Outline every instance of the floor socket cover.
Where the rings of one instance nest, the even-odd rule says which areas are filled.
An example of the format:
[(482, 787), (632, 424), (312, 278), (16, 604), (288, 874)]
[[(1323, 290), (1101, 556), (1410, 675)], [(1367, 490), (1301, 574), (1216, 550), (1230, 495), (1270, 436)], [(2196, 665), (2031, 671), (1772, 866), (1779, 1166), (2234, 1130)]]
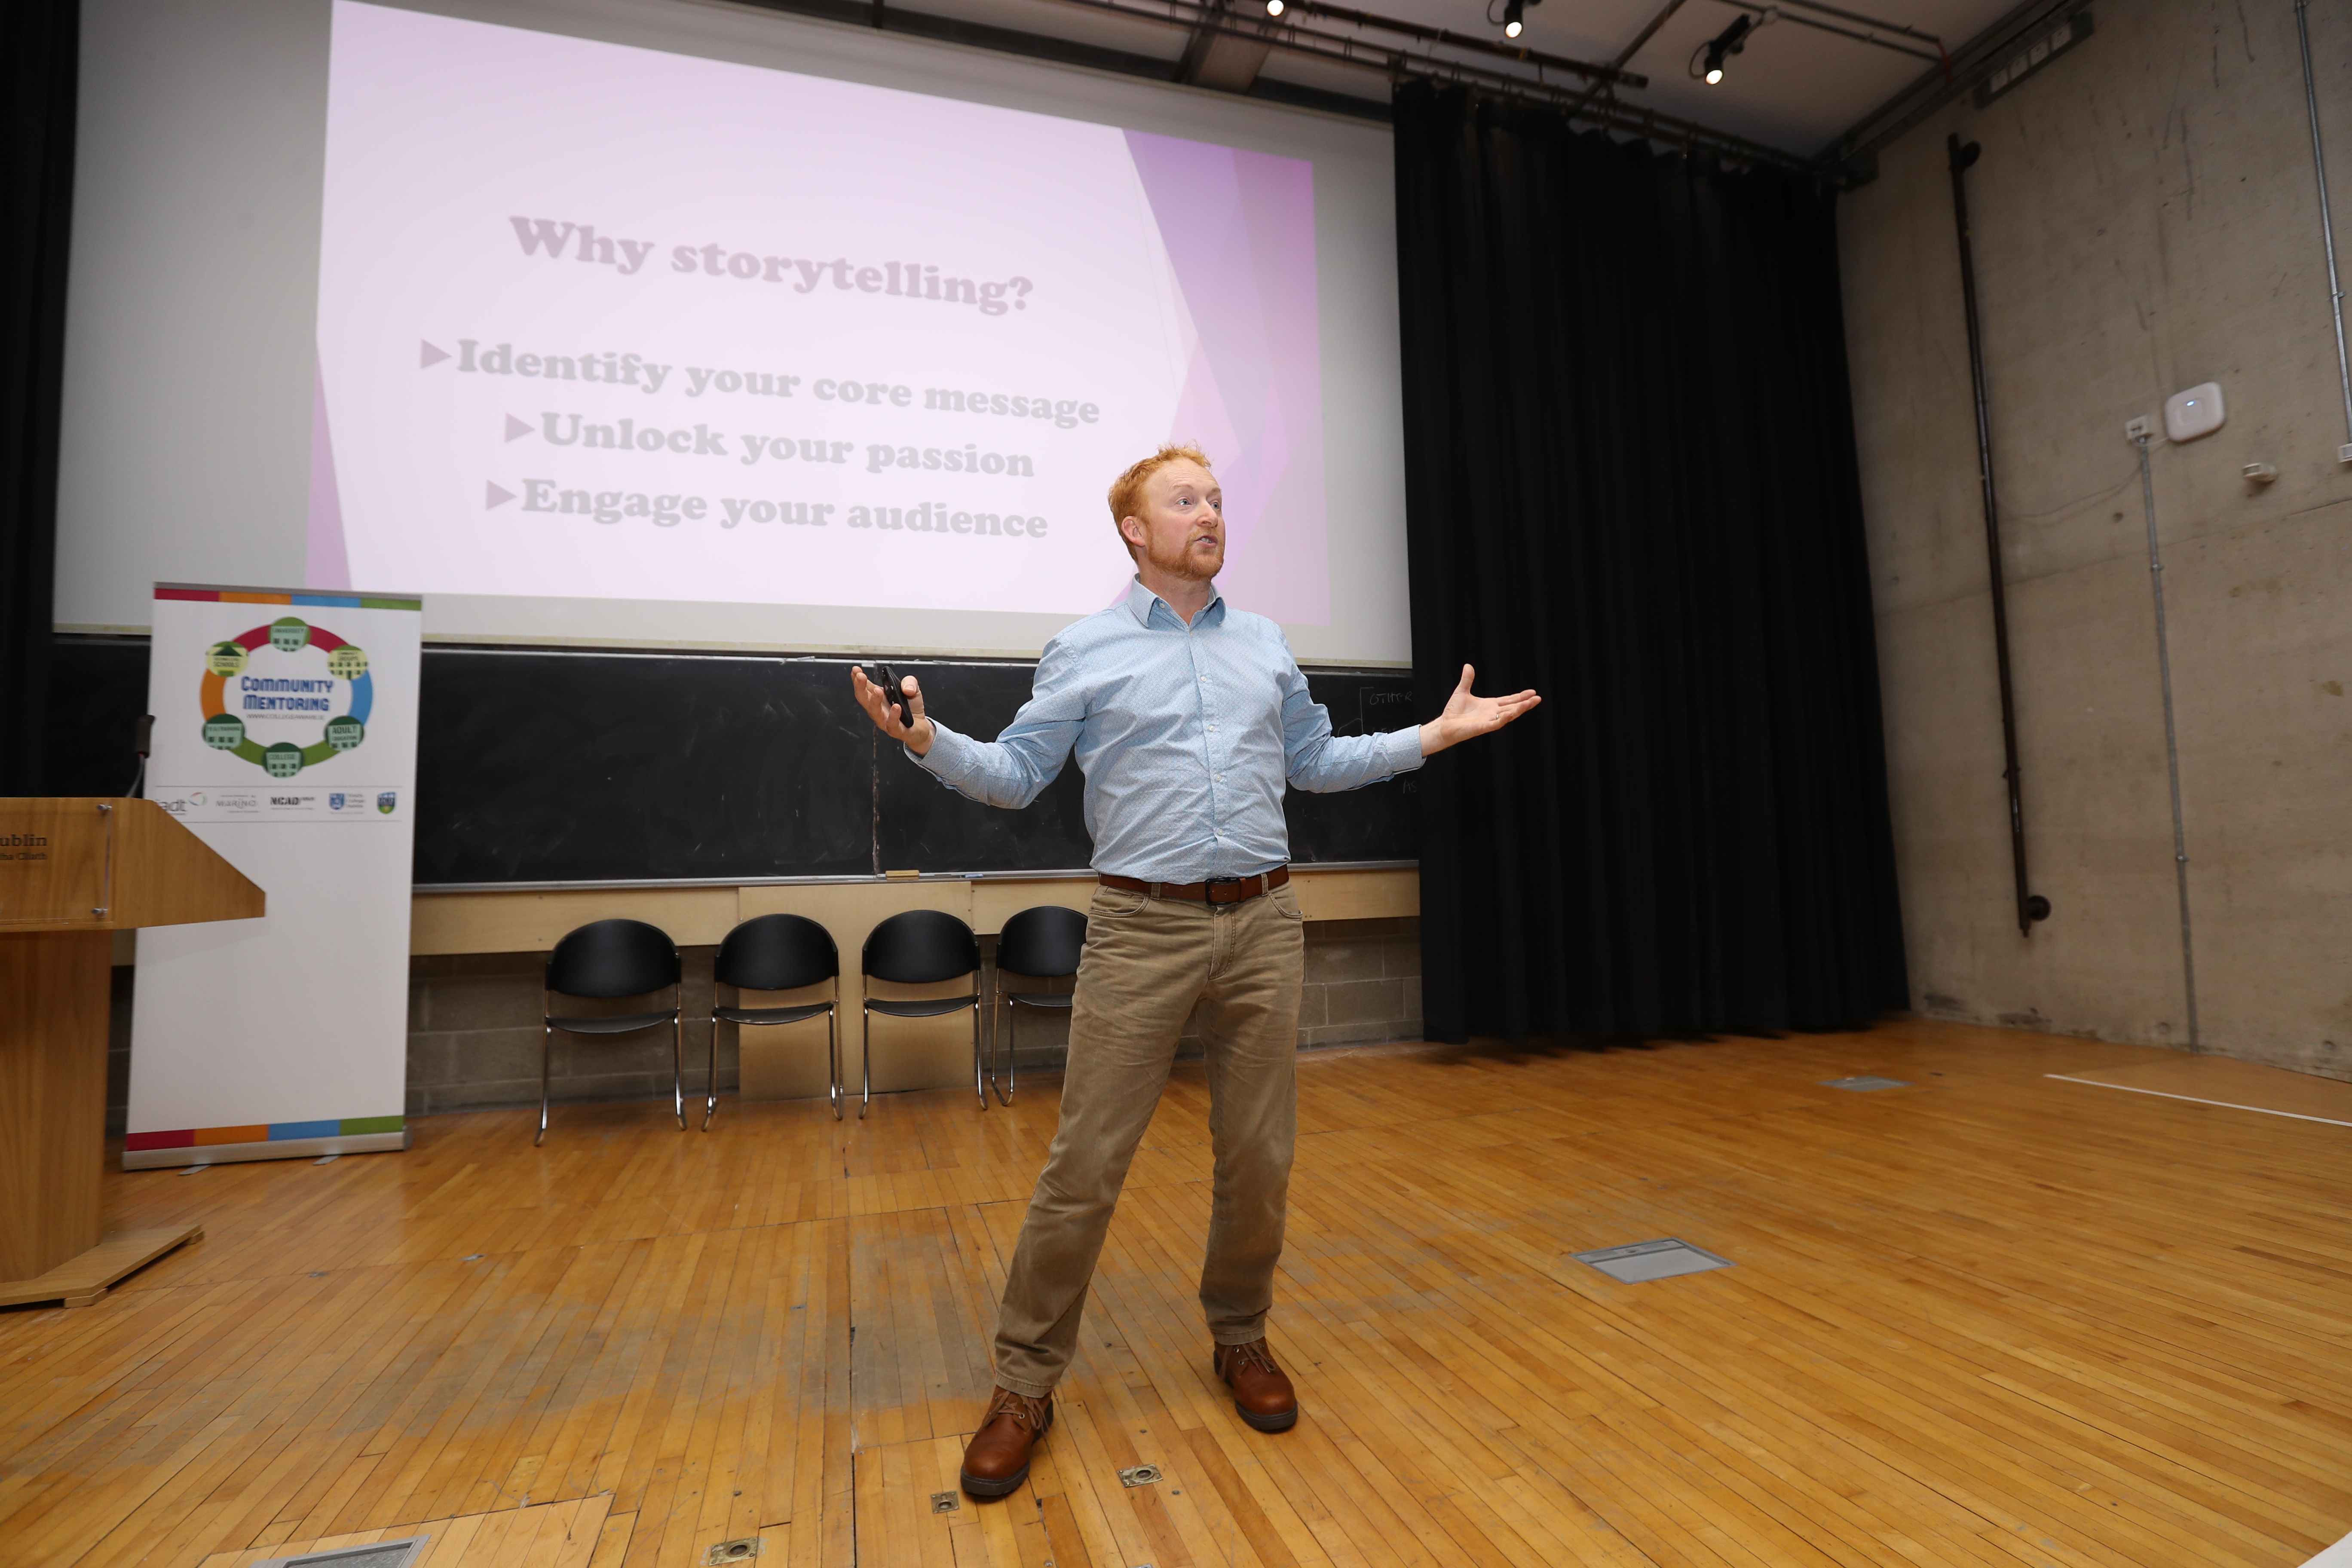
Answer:
[(1570, 1255), (1575, 1260), (1589, 1265), (1622, 1283), (1637, 1283), (1734, 1266), (1731, 1261), (1677, 1239), (1672, 1237)]
[(709, 1548), (702, 1561), (706, 1568), (714, 1568), (718, 1565), (748, 1561), (762, 1553), (762, 1539), (755, 1536), (719, 1542)]
[(417, 1536), (268, 1560), (253, 1564), (253, 1568), (409, 1568), (431, 1539), (429, 1535)]
[(959, 1511), (961, 1507), (959, 1496), (954, 1491), (940, 1491), (930, 1495), (931, 1511), (936, 1514), (944, 1514)]
[(1860, 1092), (1910, 1087), (1909, 1082), (1882, 1077), (1864, 1075), (1822, 1081), (1822, 1086)]
[(1159, 1467), (1149, 1464), (1119, 1469), (1118, 1475), (1122, 1485), (1130, 1488), (1152, 1484), (1161, 1479), (1161, 1471)]

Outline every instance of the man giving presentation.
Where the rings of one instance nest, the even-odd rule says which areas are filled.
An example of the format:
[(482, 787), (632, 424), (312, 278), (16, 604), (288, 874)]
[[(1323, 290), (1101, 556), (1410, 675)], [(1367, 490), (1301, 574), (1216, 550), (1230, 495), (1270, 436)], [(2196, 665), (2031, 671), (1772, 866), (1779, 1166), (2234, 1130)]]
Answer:
[(1221, 491), (1202, 451), (1169, 446), (1124, 471), (1109, 489), (1110, 514), (1138, 568), (1124, 602), (1071, 625), (1045, 647), (1030, 700), (994, 742), (972, 741), (929, 716), (913, 677), (889, 694), (853, 668), (854, 692), (877, 725), (951, 789), (1000, 807), (1024, 807), (1052, 782), (1074, 750), (1086, 780), (1085, 814), (1098, 876), (1076, 986), (1058, 1129), (1010, 1265), (992, 1353), (997, 1386), (961, 1461), (961, 1486), (975, 1497), (1001, 1497), (1019, 1488), (1053, 1419), (1052, 1394), (1075, 1353), (1085, 1296), (1132, 1157), (1159, 1102), (1186, 1018), (1202, 1003), (1214, 1162), (1212, 1215), (1200, 1288), (1218, 1377), (1252, 1428), (1277, 1433), (1297, 1423), (1297, 1399), (1265, 1340), (1296, 1139), (1297, 1025), (1303, 977), (1303, 915), (1288, 883), (1285, 784), (1320, 792), (1353, 789), (1419, 766), (1423, 757), (1513, 721), (1540, 700), (1532, 689), (1493, 700), (1474, 697), (1470, 667), (1436, 721), (1377, 736), (1335, 737), (1276, 623), (1226, 605), (1213, 584), (1226, 552)]

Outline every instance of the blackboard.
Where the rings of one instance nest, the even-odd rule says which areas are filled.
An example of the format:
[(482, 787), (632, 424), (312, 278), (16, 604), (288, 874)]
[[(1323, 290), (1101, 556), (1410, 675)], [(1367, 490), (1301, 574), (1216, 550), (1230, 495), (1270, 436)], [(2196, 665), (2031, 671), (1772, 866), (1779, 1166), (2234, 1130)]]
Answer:
[[(1024, 811), (1005, 812), (953, 795), (877, 736), (850, 699), (846, 659), (832, 658), (427, 647), (423, 665), (415, 881), (425, 885), (861, 876), (898, 869), (962, 873), (1079, 869), (1091, 858), (1075, 764)], [(54, 647), (48, 786), (57, 795), (120, 795), (135, 768), (129, 738), (146, 700), (144, 640), (63, 638)], [(1333, 796), (1291, 793), (1285, 805), (1297, 864), (1414, 859), (1418, 851), (1413, 776)], [(937, 709), (965, 732), (992, 737), (1026, 700), (1034, 668), (1019, 662), (893, 660), (894, 672), (918, 675)], [(1343, 735), (1398, 728), (1413, 721), (1411, 676), (1396, 671), (1309, 672), (1309, 689)]]
[(874, 731), (850, 697), (845, 668), (768, 658), (433, 650), (425, 657), (421, 688), (415, 880), (420, 883), (729, 879), (872, 874)]

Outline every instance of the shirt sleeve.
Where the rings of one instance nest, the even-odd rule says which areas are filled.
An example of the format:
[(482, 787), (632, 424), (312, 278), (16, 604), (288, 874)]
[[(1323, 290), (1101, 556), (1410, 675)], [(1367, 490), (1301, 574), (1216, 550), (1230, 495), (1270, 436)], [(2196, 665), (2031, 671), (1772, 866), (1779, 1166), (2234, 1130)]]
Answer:
[(934, 741), (928, 752), (919, 757), (908, 749), (907, 755), (948, 787), (969, 798), (1014, 810), (1031, 804), (1057, 776), (1074, 747), (1086, 715), (1086, 692), (1074, 659), (1057, 640), (1048, 643), (1039, 664), (1030, 700), (993, 742), (969, 738), (933, 719)]
[(1342, 737), (1334, 735), (1327, 709), (1312, 700), (1305, 679), (1285, 643), (1282, 710), (1287, 780), (1296, 788), (1317, 793), (1340, 792), (1364, 786), (1420, 767), (1423, 761), (1417, 725), (1377, 735)]

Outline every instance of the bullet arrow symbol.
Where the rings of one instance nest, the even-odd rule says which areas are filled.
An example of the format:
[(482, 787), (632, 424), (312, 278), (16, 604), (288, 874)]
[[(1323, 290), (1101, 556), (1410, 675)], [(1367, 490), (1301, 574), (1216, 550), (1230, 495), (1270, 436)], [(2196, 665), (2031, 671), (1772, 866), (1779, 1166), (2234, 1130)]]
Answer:
[(509, 442), (532, 433), (534, 427), (529, 423), (509, 414), (505, 416), (506, 440)]
[(515, 499), (515, 493), (502, 488), (494, 482), (488, 482), (487, 487), (487, 496), (486, 510), (494, 509)]
[(428, 368), (453, 356), (447, 352), (440, 349), (429, 342), (420, 340), (421, 344), (420, 369)]

